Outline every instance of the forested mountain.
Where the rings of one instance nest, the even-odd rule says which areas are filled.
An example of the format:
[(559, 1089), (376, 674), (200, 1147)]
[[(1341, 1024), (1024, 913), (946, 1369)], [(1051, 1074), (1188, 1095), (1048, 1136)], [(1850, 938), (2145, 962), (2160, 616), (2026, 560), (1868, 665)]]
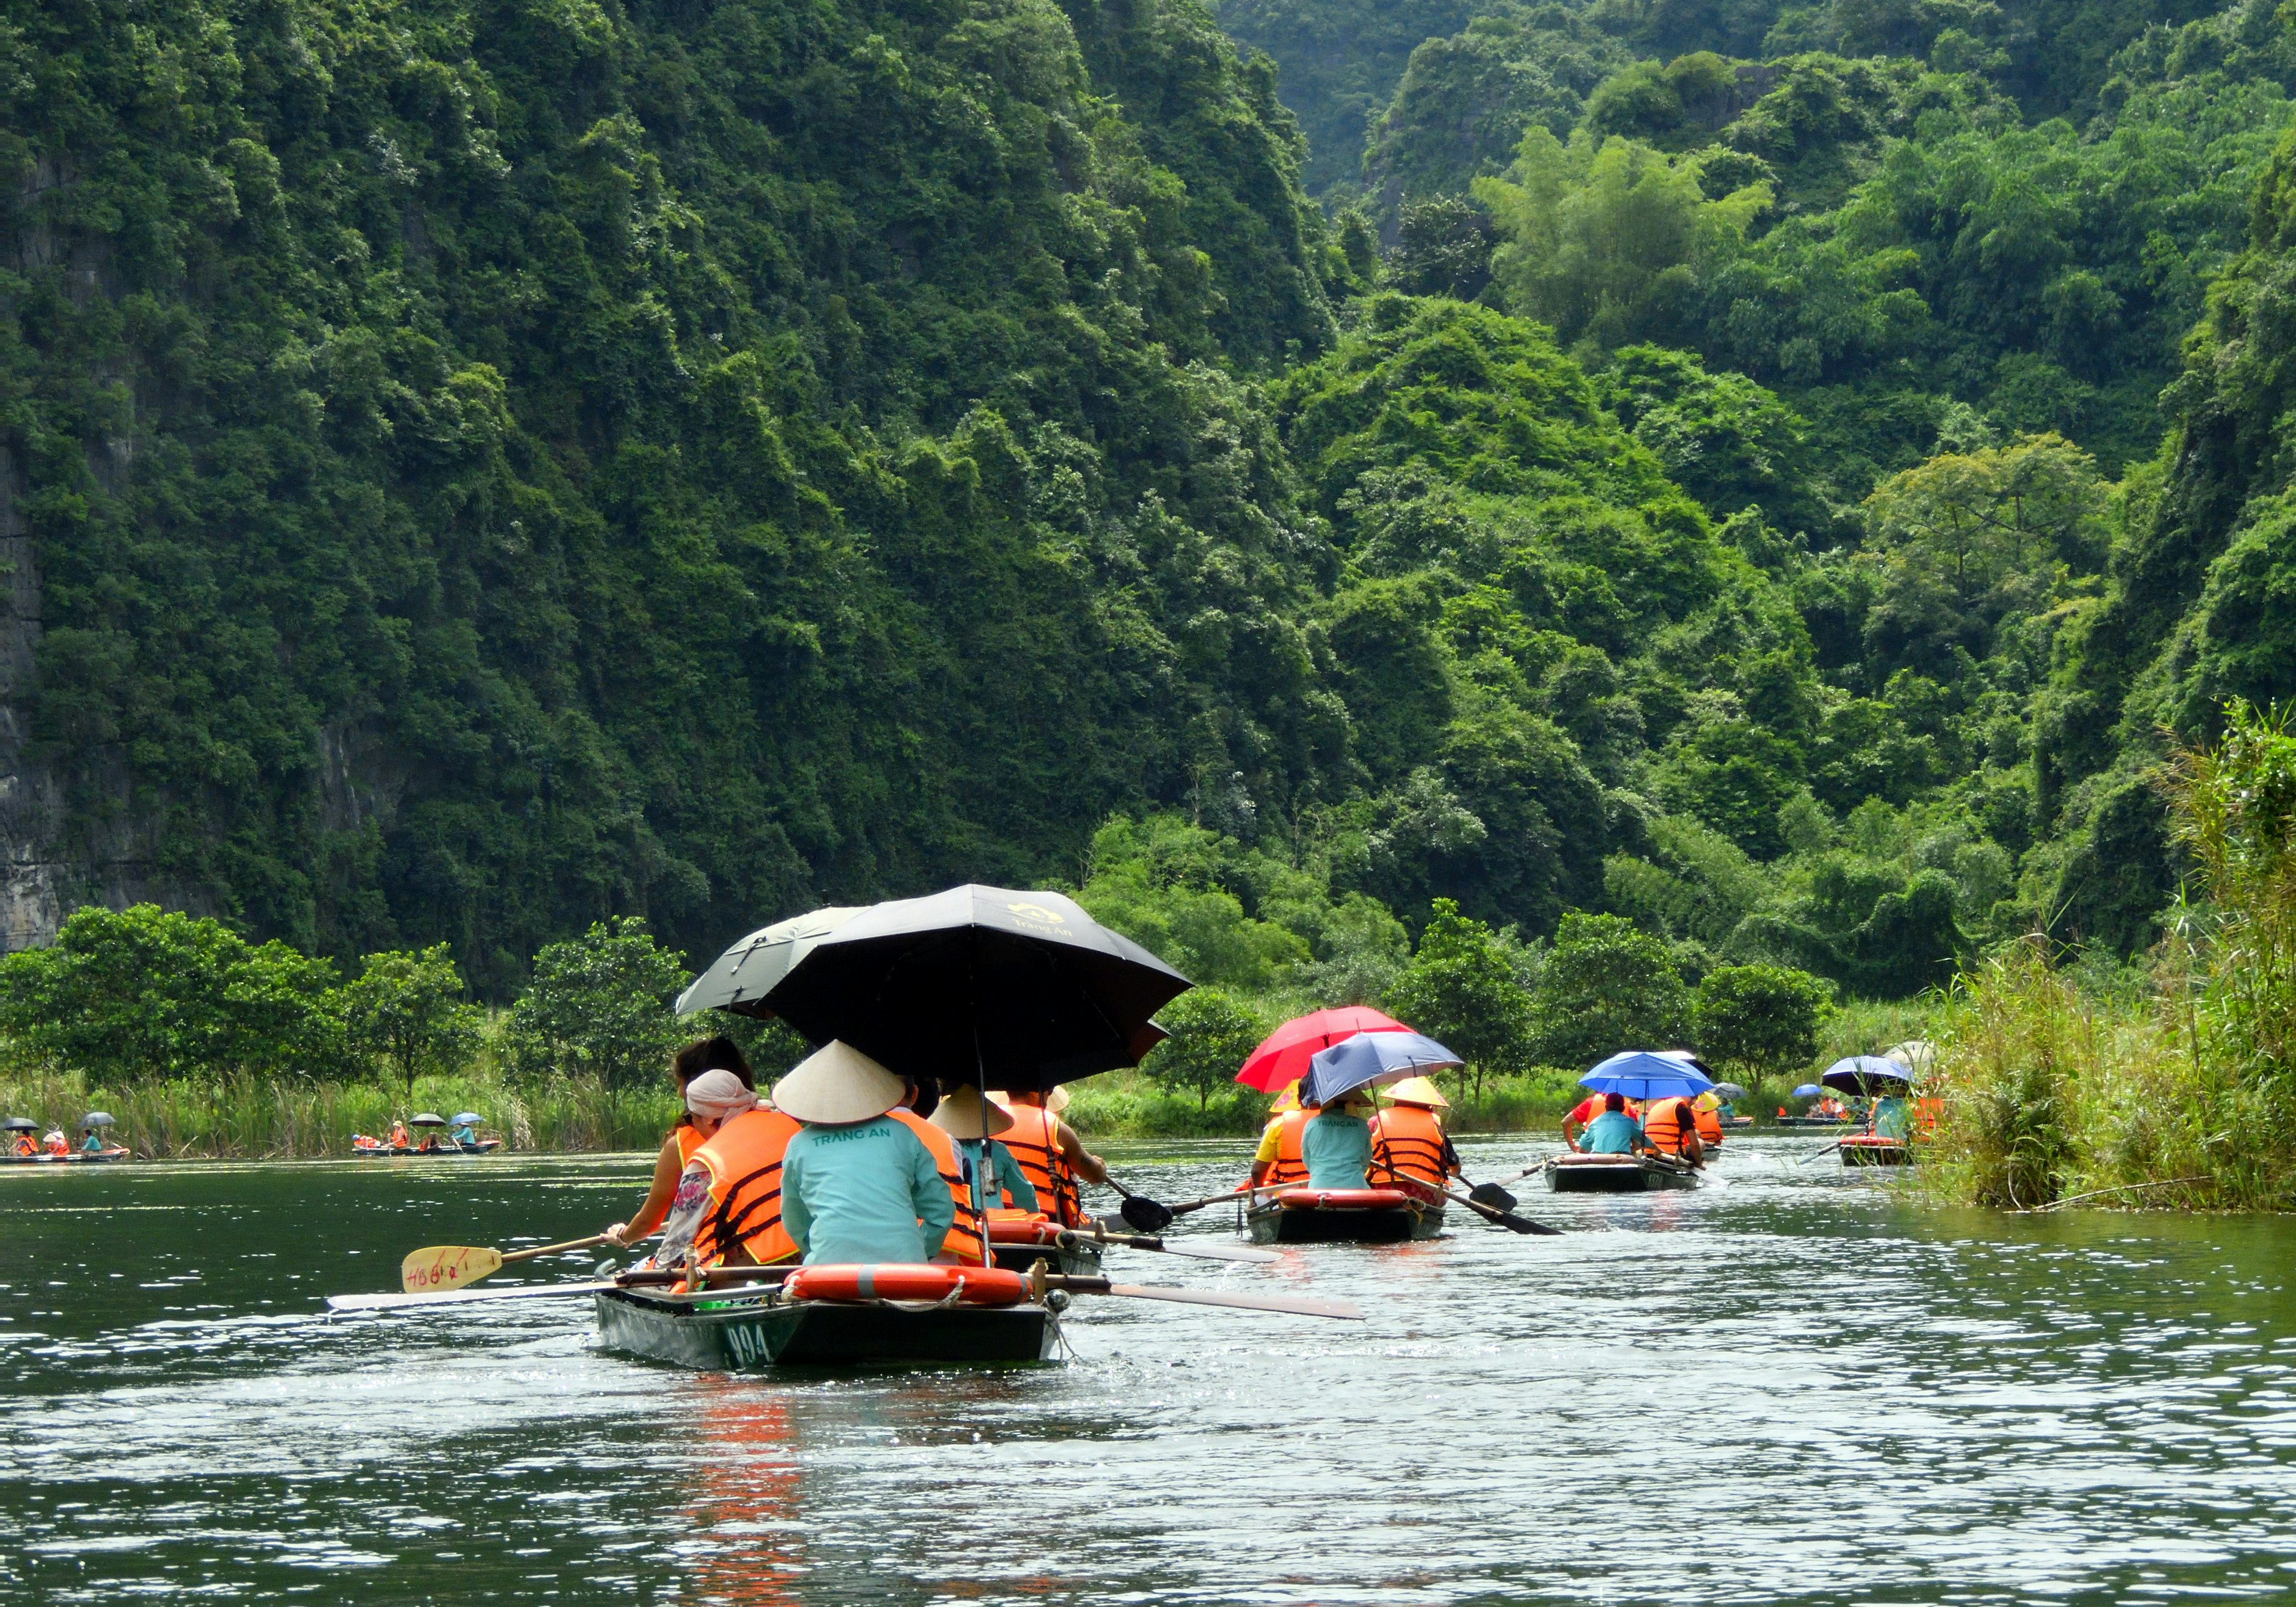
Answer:
[(0, 534), (13, 558), (17, 636), (0, 743), (19, 941), (79, 899), (158, 896), (333, 955), (443, 939), (491, 997), (545, 939), (628, 913), (697, 954), (792, 909), (972, 879), (1065, 881), (1210, 979), (1364, 994), (1440, 899), (1533, 941), (1573, 908), (1633, 916), (1692, 974), (1721, 959), (1783, 960), (1874, 995), (1920, 988), (1978, 945), (2034, 923), (2121, 952), (2146, 942), (2176, 876), (2147, 771), (2168, 729), (2205, 732), (2221, 696), (2281, 693), (2287, 531), (2291, 37), (2272, 9), (1836, 0), (1823, 6), (1222, 0), (1218, 21), (1193, 0), (286, 1), (261, 5), (12, 3), (0, 39), (0, 156), (12, 170), (0, 280)]

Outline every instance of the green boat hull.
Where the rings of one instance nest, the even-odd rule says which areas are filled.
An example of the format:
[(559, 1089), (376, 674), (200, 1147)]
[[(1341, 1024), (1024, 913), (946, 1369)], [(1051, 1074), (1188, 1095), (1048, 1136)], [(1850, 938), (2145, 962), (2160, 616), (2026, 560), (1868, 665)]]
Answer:
[(1901, 1142), (1862, 1140), (1853, 1138), (1842, 1140), (1840, 1152), (1844, 1167), (1894, 1167), (1910, 1165), (1913, 1158), (1910, 1144)]
[(1547, 1167), (1546, 1176), (1551, 1192), (1615, 1193), (1693, 1188), (1699, 1185), (1694, 1171), (1684, 1165), (1644, 1157), (1572, 1155), (1560, 1158)]
[(1434, 1239), (1443, 1231), (1445, 1213), (1439, 1208), (1358, 1209), (1325, 1207), (1288, 1207), (1278, 1204), (1256, 1207), (1246, 1213), (1246, 1227), (1253, 1242), (1259, 1244), (1325, 1242), (1382, 1244)]
[(1037, 1363), (1054, 1358), (1059, 1342), (1058, 1319), (1046, 1306), (1031, 1303), (1008, 1307), (916, 1307), (880, 1302), (785, 1301), (774, 1298), (693, 1300), (612, 1290), (594, 1296), (603, 1344), (625, 1354), (708, 1371), (758, 1372), (791, 1367), (888, 1367)]

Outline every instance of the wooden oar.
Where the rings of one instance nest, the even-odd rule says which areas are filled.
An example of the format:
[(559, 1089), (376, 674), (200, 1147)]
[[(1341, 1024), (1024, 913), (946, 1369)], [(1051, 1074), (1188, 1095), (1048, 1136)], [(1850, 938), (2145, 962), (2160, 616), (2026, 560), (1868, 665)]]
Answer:
[(1493, 1208), (1470, 1196), (1442, 1190), (1445, 1197), (1467, 1207), (1494, 1225), (1506, 1227), (1521, 1234), (1560, 1235), (1562, 1230), (1537, 1222), (1507, 1210)]
[(1072, 1238), (1081, 1242), (1116, 1245), (1184, 1257), (1232, 1262), (1276, 1263), (1283, 1258), (1275, 1252), (1250, 1247), (1221, 1243), (1197, 1245), (1171, 1242), (1157, 1235), (1112, 1233), (1098, 1226), (1090, 1232), (1081, 1229), (1063, 1230), (1061, 1238), (1064, 1242)]
[(402, 1288), (409, 1293), (453, 1290), (474, 1284), (507, 1265), (537, 1258), (594, 1247), (609, 1242), (603, 1234), (578, 1240), (506, 1252), (479, 1246), (430, 1246), (411, 1252), (402, 1261)]
[[(488, 1290), (457, 1288), (414, 1292), (330, 1295), (325, 1303), (331, 1311), (401, 1309), (463, 1303), (591, 1293), (611, 1289), (663, 1285), (685, 1282), (686, 1275), (671, 1269), (627, 1273), (611, 1279), (575, 1283), (529, 1284)], [(703, 1275), (710, 1284), (783, 1280), (791, 1269), (788, 1266), (713, 1267)]]
[(1031, 1288), (1040, 1300), (1046, 1291), (1062, 1290), (1078, 1294), (1098, 1294), (1234, 1308), (1259, 1310), (1352, 1321), (1365, 1321), (1365, 1313), (1353, 1303), (1285, 1296), (1222, 1292), (1189, 1289), (1114, 1283), (1104, 1278), (1050, 1274), (1039, 1268), (1030, 1274)]
[(1841, 1146), (1841, 1141), (1836, 1140), (1811, 1154), (1801, 1157), (1797, 1160), (1797, 1165), (1807, 1165), (1812, 1160), (1840, 1150)]

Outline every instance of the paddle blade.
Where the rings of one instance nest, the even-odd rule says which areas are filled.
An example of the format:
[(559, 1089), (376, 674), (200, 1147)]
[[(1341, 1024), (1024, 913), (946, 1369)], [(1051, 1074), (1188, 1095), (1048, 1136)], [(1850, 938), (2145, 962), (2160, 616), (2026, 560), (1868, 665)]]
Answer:
[(471, 1246), (431, 1246), (411, 1252), (402, 1262), (402, 1288), (407, 1294), (453, 1291), (477, 1283), (498, 1270), (504, 1263), (502, 1255), (491, 1248)]
[(327, 1296), (325, 1303), (331, 1311), (398, 1309), (503, 1300), (586, 1294), (622, 1286), (614, 1280), (583, 1283), (521, 1285), (488, 1290), (455, 1290), (417, 1293), (377, 1293)]
[(1188, 1258), (1228, 1262), (1265, 1264), (1280, 1262), (1283, 1258), (1275, 1251), (1251, 1247), (1218, 1243), (1197, 1244), (1177, 1243), (1166, 1239), (1160, 1246), (1161, 1252)]
[(1496, 1184), (1487, 1183), (1477, 1185), (1469, 1191), (1468, 1198), (1479, 1203), (1502, 1212), (1513, 1211), (1519, 1202), (1515, 1196)]
[(1151, 1234), (1158, 1234), (1172, 1221), (1175, 1214), (1170, 1209), (1153, 1200), (1142, 1195), (1130, 1195), (1124, 1199), (1119, 1213), (1127, 1224), (1137, 1231)]
[(1111, 1284), (1104, 1292), (1116, 1296), (1234, 1308), (1259, 1310), (1352, 1321), (1365, 1321), (1363, 1309), (1349, 1302), (1316, 1300), (1296, 1297), (1222, 1292), (1168, 1287)]

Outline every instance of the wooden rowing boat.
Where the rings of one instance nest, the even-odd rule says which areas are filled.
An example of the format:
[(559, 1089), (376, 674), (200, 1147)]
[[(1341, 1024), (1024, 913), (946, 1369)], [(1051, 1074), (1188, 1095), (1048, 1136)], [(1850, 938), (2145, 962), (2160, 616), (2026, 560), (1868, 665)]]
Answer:
[(489, 1138), (462, 1145), (443, 1142), (433, 1147), (374, 1145), (362, 1146), (355, 1145), (351, 1152), (357, 1158), (417, 1158), (447, 1157), (490, 1153), (501, 1148), (504, 1142), (498, 1138)]
[(125, 1146), (113, 1146), (96, 1152), (75, 1151), (60, 1153), (43, 1152), (32, 1155), (0, 1154), (0, 1163), (15, 1164), (83, 1164), (122, 1161), (128, 1159), (132, 1152)]
[(1847, 1136), (1840, 1140), (1841, 1160), (1845, 1167), (1873, 1166), (1887, 1167), (1910, 1165), (1913, 1160), (1910, 1144), (1901, 1139), (1870, 1134)]
[(1786, 1116), (1775, 1119), (1774, 1125), (1784, 1131), (1831, 1132), (1850, 1127), (1853, 1124), (1852, 1119), (1803, 1116)]
[(1577, 1153), (1557, 1157), (1547, 1165), (1546, 1175), (1551, 1191), (1558, 1193), (1628, 1193), (1697, 1187), (1699, 1182), (1693, 1168), (1671, 1157)]
[(1034, 1302), (999, 1307), (879, 1301), (788, 1300), (778, 1288), (734, 1293), (713, 1291), (692, 1297), (633, 1288), (598, 1291), (594, 1297), (603, 1345), (621, 1353), (699, 1369), (749, 1373), (783, 1367), (895, 1367), (970, 1364), (1029, 1364), (1053, 1359), (1059, 1343), (1058, 1318), (1047, 1305)]
[(1445, 1219), (1443, 1201), (1427, 1191), (1399, 1188), (1329, 1191), (1294, 1186), (1248, 1209), (1244, 1224), (1255, 1244), (1320, 1242), (1392, 1243), (1435, 1238), (1441, 1233)]

